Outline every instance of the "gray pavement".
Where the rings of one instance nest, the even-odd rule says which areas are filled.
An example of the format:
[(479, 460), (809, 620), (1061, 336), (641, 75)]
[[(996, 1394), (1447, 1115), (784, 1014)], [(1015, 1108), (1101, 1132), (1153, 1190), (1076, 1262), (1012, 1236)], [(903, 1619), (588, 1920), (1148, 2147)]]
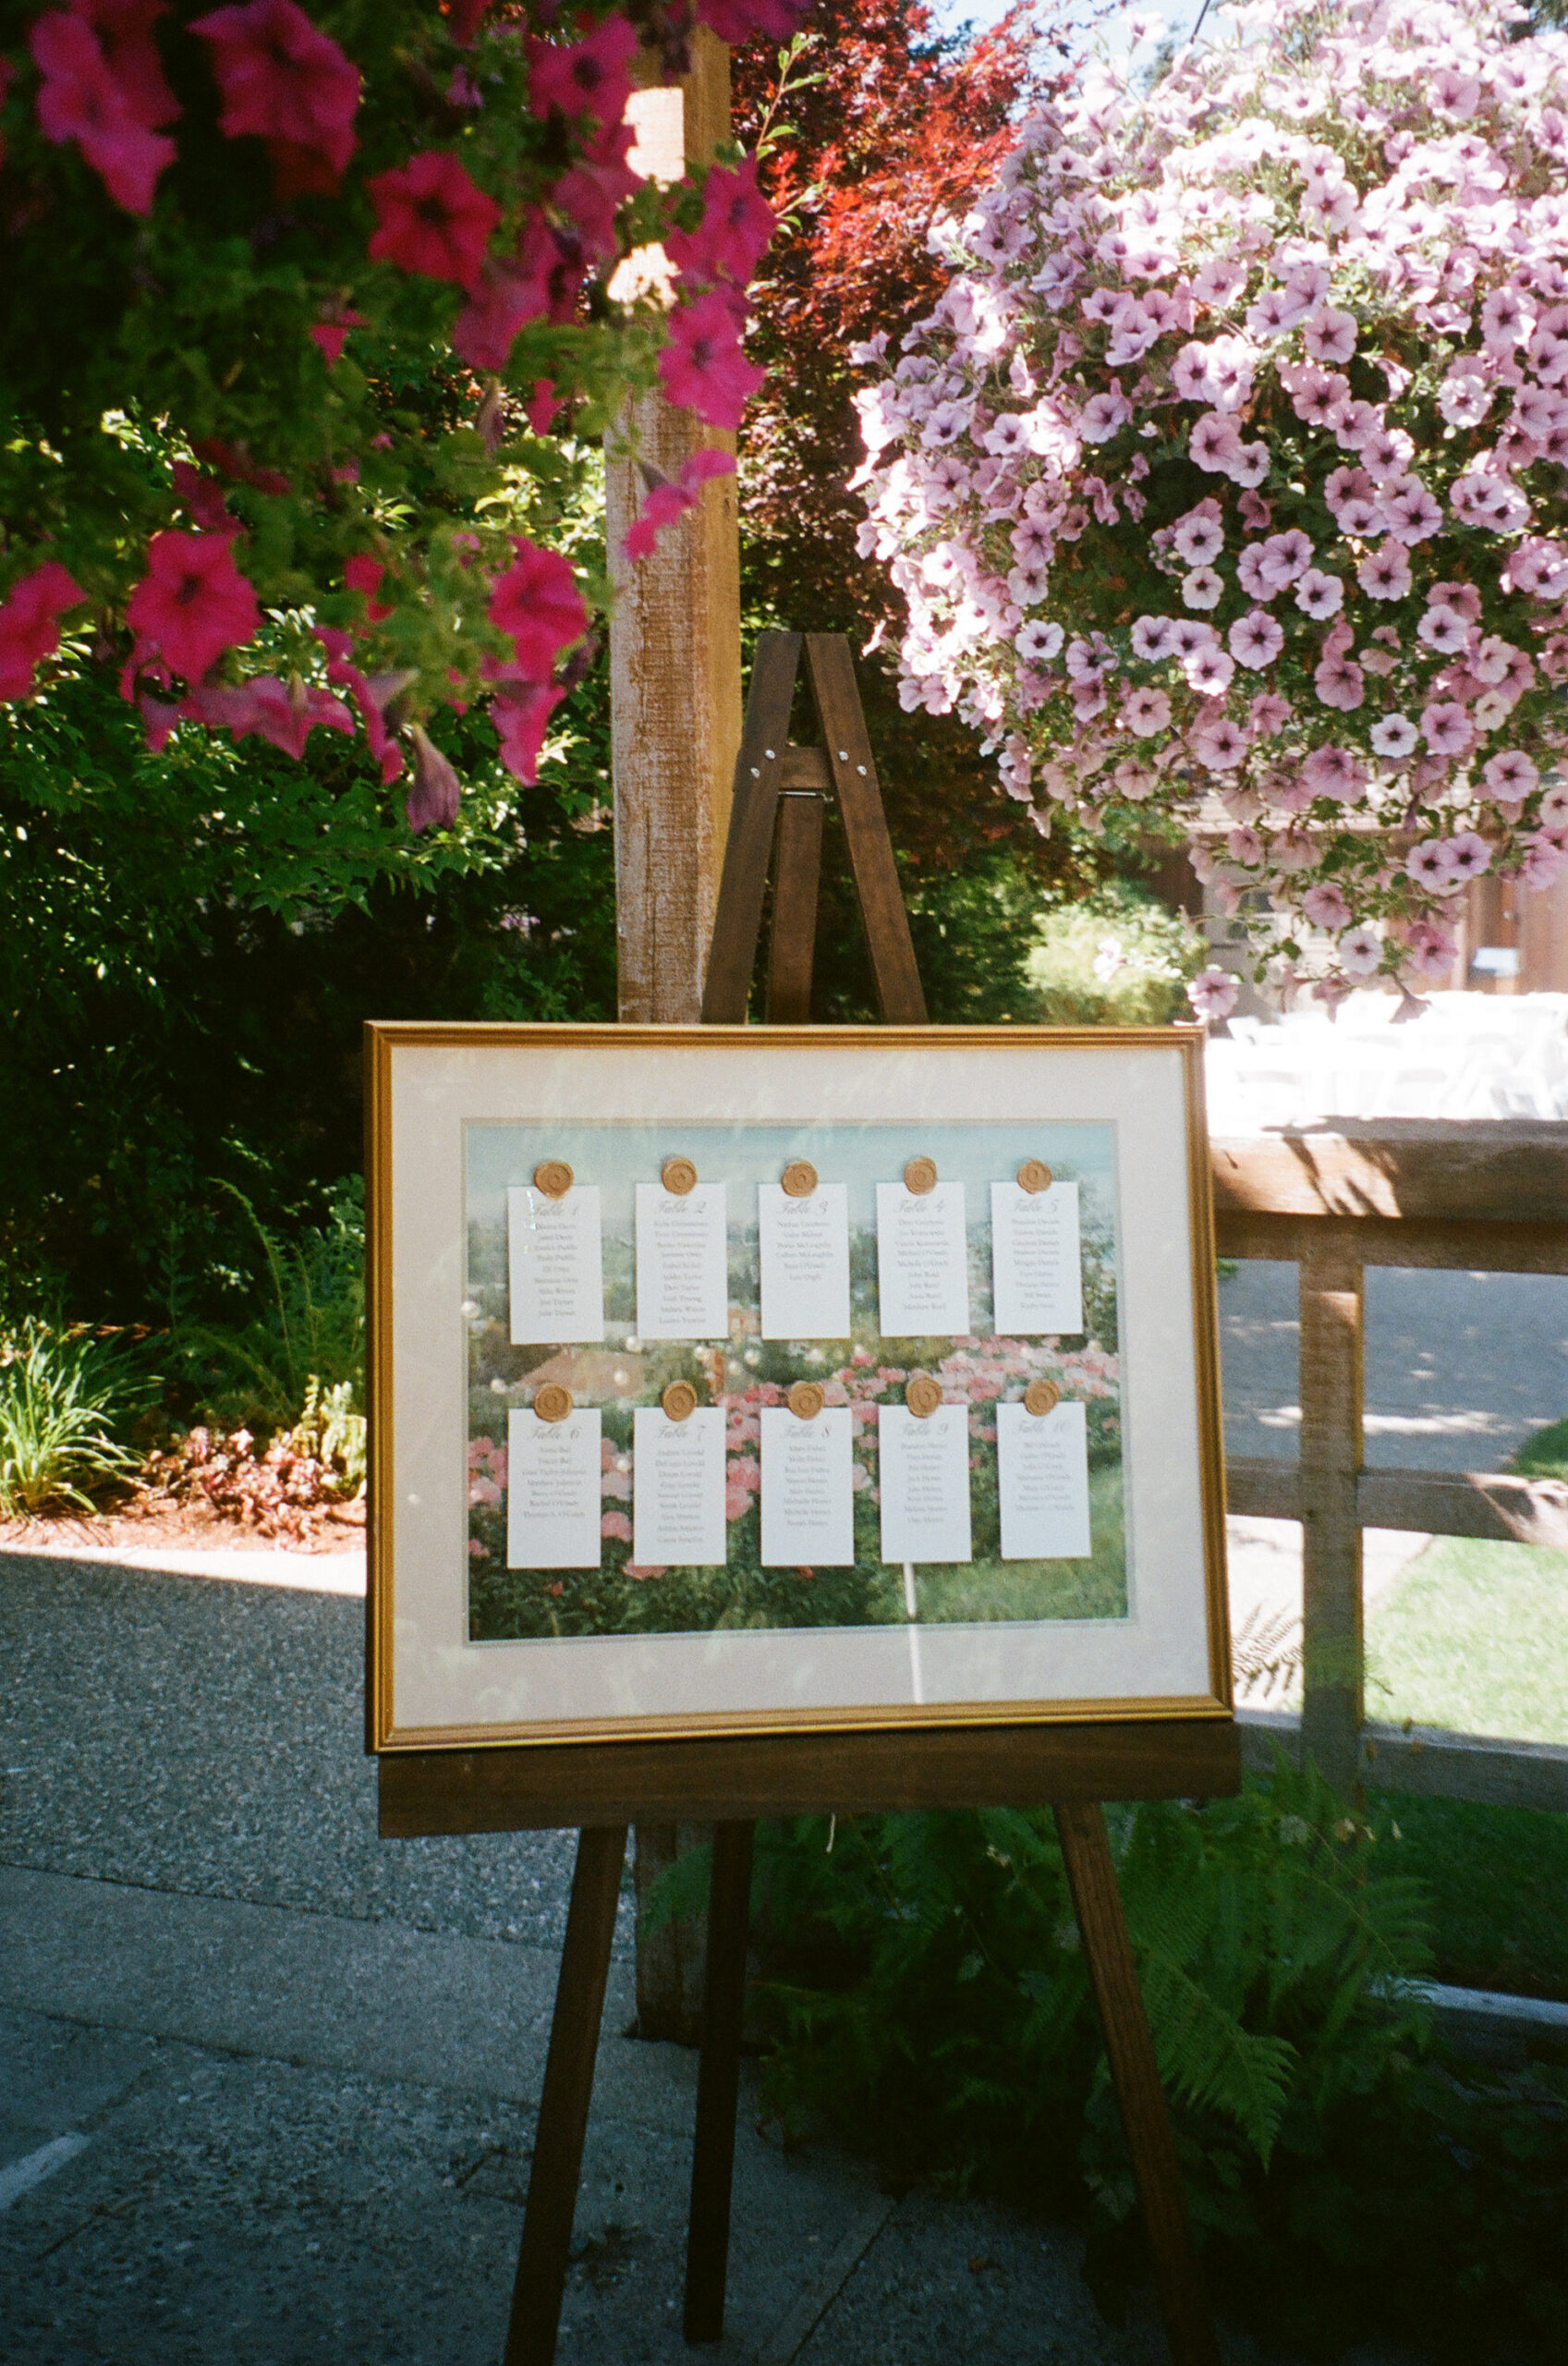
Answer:
[[(1533, 1433), (1568, 1414), (1568, 1276), (1369, 1268), (1367, 1276), (1366, 1408), (1367, 1461), (1378, 1468), (1494, 1471)], [(1297, 1269), (1294, 1264), (1246, 1260), (1221, 1284), (1219, 1292), (1227, 1453), (1294, 1459), (1299, 1431)]]
[[(560, 1835), (384, 1844), (374, 1835), (373, 1778), (359, 1750), (360, 1605), (336, 1595), (0, 1555), (0, 2360), (6, 2366), (494, 2366), (503, 2341), (553, 1991), (570, 1840)], [(729, 2332), (711, 2357), (771, 2366), (1155, 2366), (1164, 2350), (1147, 2306), (1116, 2330), (1104, 2324), (1079, 2275), (1076, 2236), (988, 2205), (882, 2192), (871, 2170), (821, 2144), (788, 2151), (759, 2128), (749, 2090), (740, 2118)], [(629, 1922), (613, 1970), (560, 2352), (563, 2366), (664, 2366), (690, 2359), (677, 2324), (696, 2060), (633, 2038)], [(1254, 2345), (1233, 2339), (1227, 2366), (1250, 2366)]]

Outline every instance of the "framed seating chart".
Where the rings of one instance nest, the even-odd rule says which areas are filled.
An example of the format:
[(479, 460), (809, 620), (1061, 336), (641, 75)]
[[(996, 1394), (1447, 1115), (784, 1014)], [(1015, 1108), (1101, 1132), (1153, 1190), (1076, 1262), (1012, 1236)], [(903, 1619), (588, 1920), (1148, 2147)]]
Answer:
[(1107, 1718), (1230, 1718), (1212, 1250), (1197, 1030), (634, 1028), (385, 1025), (370, 1030), (372, 1461), (370, 1741), (377, 1750)]

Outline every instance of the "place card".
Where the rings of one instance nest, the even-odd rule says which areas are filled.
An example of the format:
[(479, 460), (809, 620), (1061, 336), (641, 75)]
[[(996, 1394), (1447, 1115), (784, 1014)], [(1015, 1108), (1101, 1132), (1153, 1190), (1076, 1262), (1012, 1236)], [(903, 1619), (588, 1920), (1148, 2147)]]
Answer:
[(559, 1196), (532, 1186), (507, 1189), (511, 1344), (515, 1345), (597, 1343), (604, 1338), (601, 1193), (597, 1185), (571, 1185)]
[(1087, 1409), (1083, 1402), (1068, 1400), (1041, 1417), (1020, 1403), (999, 1403), (996, 1408), (1002, 1557), (1005, 1561), (1088, 1557), (1091, 1548), (1087, 1449)]
[(676, 1192), (662, 1182), (636, 1186), (637, 1330), (644, 1339), (719, 1339), (728, 1335), (726, 1188), (723, 1182), (695, 1183)]
[(1052, 1181), (1047, 1189), (1029, 1190), (1014, 1182), (991, 1183), (993, 1330), (1000, 1336), (1074, 1335), (1084, 1330), (1078, 1182)]
[(879, 1476), (881, 1559), (893, 1563), (963, 1563), (972, 1558), (967, 1406), (945, 1403), (923, 1417), (906, 1406), (883, 1405), (878, 1408)]
[(634, 1415), (633, 1503), (633, 1558), (638, 1565), (659, 1567), (719, 1567), (726, 1560), (724, 1414), (716, 1408), (695, 1409), (675, 1420), (659, 1407), (637, 1409)]
[(805, 1420), (785, 1407), (760, 1411), (760, 1564), (764, 1567), (851, 1567), (855, 1560), (851, 1445), (852, 1415), (848, 1408), (826, 1409)]
[(964, 1183), (954, 1180), (915, 1192), (905, 1182), (877, 1185), (878, 1255), (880, 1328), (882, 1336), (966, 1335), (970, 1330)]
[(849, 1250), (846, 1185), (818, 1183), (805, 1194), (793, 1193), (784, 1184), (758, 1186), (761, 1335), (764, 1338), (845, 1339), (850, 1333)]
[(574, 1409), (559, 1419), (543, 1419), (530, 1408), (509, 1409), (507, 1445), (507, 1567), (514, 1568), (598, 1567), (601, 1557), (601, 1414), (597, 1409)]

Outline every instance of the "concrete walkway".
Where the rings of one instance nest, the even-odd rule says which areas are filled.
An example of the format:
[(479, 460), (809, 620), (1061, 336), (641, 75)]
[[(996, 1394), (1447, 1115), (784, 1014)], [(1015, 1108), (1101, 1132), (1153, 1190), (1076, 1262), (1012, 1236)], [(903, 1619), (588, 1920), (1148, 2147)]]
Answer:
[[(382, 1844), (360, 1738), (361, 1605), (343, 1593), (33, 1556), (0, 1555), (0, 1659), (5, 1666), (0, 1835), (0, 2357), (10, 2366), (495, 2366), (504, 2336), (564, 1915), (571, 1842), (565, 1835)], [(1077, 2272), (1077, 2238), (990, 2206), (883, 2193), (869, 2169), (822, 2146), (785, 2153), (742, 2104), (729, 2333), (713, 2358), (793, 2366), (1157, 2366), (1164, 2348), (1147, 2308), (1118, 2330), (1103, 2323)], [(629, 1908), (618, 1941), (560, 2356), (564, 2366), (650, 2366), (690, 2359), (678, 2323), (695, 2057), (633, 2040)], [(1226, 2338), (1227, 2366), (1253, 2366), (1252, 2342)]]

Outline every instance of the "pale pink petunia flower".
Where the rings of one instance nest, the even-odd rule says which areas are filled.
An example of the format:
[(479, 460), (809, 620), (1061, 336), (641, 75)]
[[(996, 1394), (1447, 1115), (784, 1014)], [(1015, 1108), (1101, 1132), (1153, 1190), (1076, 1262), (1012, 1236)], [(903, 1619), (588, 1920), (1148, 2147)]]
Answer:
[(1314, 684), (1319, 701), (1332, 709), (1348, 712), (1357, 710), (1365, 701), (1365, 677), (1361, 668), (1343, 656), (1320, 663), (1314, 672)]
[(1352, 359), (1355, 351), (1357, 333), (1355, 317), (1349, 312), (1324, 306), (1309, 317), (1305, 325), (1305, 345), (1309, 357), (1319, 363), (1344, 364)]
[[(1201, 726), (1193, 734), (1192, 747), (1199, 761), (1210, 771), (1232, 770), (1243, 761), (1247, 748), (1246, 736), (1234, 721), (1223, 717), (1214, 723)], [(1261, 858), (1236, 857), (1249, 861)]]
[(1483, 777), (1488, 787), (1494, 797), (1504, 799), (1523, 799), (1538, 787), (1539, 776), (1536, 764), (1528, 755), (1519, 750), (1507, 750), (1493, 756), (1484, 767)]
[(1313, 926), (1337, 933), (1346, 927), (1352, 917), (1350, 907), (1340, 886), (1332, 882), (1321, 882), (1308, 890), (1303, 899), (1303, 912)]
[(1234, 676), (1234, 665), (1231, 657), (1216, 645), (1199, 648), (1184, 661), (1184, 672), (1191, 688), (1207, 697), (1220, 697), (1227, 690)]
[(1357, 568), (1357, 582), (1368, 597), (1380, 600), (1397, 600), (1408, 596), (1413, 587), (1413, 577), (1406, 551), (1401, 543), (1394, 542), (1363, 558)]
[(1194, 610), (1208, 611), (1217, 606), (1224, 590), (1223, 580), (1212, 567), (1203, 567), (1194, 570), (1183, 579), (1182, 597), (1185, 605)]
[(1121, 712), (1122, 726), (1135, 737), (1145, 738), (1165, 730), (1170, 725), (1172, 710), (1168, 695), (1162, 689), (1145, 688), (1134, 691), (1124, 702)]
[(1251, 732), (1258, 738), (1268, 738), (1282, 730), (1291, 719), (1294, 712), (1290, 701), (1279, 692), (1267, 692), (1254, 699), (1249, 711), (1248, 722)]
[(1295, 605), (1315, 621), (1323, 621), (1340, 611), (1343, 602), (1343, 584), (1340, 578), (1312, 567), (1302, 575), (1296, 586)]
[(1234, 974), (1211, 964), (1188, 983), (1186, 990), (1188, 999), (1197, 1016), (1208, 1021), (1226, 1018), (1235, 1006), (1240, 992), (1240, 979)]
[(1227, 636), (1228, 647), (1241, 665), (1254, 670), (1266, 666), (1277, 657), (1284, 643), (1284, 632), (1275, 618), (1260, 609), (1256, 609), (1233, 623)]
[(1383, 757), (1397, 761), (1408, 756), (1416, 746), (1418, 737), (1415, 725), (1404, 713), (1393, 713), (1381, 718), (1370, 732), (1370, 743), (1375, 752)]
[(1339, 962), (1347, 974), (1355, 978), (1368, 977), (1376, 973), (1381, 963), (1383, 948), (1381, 941), (1370, 926), (1362, 924), (1343, 935), (1336, 950)]
[(1417, 884), (1438, 894), (1448, 894), (1456, 890), (1460, 884), (1454, 873), (1448, 843), (1438, 838), (1420, 842), (1411, 848), (1405, 859), (1406, 874)]
[(1435, 756), (1453, 756), (1465, 753), (1472, 743), (1473, 734), (1468, 716), (1463, 704), (1453, 701), (1435, 701), (1423, 709), (1420, 718), (1422, 734)]
[(1173, 627), (1172, 619), (1145, 615), (1137, 619), (1132, 628), (1131, 645), (1134, 655), (1147, 663), (1158, 662), (1170, 655)]

